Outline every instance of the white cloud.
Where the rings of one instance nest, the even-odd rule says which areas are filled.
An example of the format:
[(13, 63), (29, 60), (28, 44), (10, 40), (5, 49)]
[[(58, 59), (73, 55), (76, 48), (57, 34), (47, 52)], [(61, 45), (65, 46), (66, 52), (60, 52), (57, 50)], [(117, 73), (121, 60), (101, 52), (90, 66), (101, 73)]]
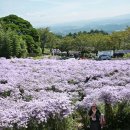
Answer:
[(16, 0), (10, 0), (4, 1), (6, 0), (0, 0), (4, 3), (7, 3), (2, 5), (0, 5), (0, 9), (2, 9), (2, 13), (0, 15), (12, 13), (16, 14), (28, 20), (34, 25), (49, 25), (59, 23), (69, 22), (73, 21), (86, 20), (98, 18), (114, 16), (122, 14), (129, 13), (130, 11), (130, 4), (129, 0), (123, 0), (125, 1), (119, 0), (73, 0), (23, 0), (19, 2)]

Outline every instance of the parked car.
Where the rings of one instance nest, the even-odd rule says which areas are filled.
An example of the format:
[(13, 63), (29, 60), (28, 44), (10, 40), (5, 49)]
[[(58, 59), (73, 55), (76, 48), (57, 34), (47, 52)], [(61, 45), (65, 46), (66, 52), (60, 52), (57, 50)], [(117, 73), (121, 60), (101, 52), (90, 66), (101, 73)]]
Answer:
[(98, 60), (111, 60), (111, 56), (107, 55), (100, 55), (98, 58)]

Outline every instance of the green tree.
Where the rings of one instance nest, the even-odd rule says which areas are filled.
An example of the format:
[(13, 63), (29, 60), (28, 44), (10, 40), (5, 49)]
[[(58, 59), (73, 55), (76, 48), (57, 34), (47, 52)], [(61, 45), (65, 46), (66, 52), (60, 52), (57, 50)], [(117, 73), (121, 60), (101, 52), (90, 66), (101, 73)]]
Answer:
[(27, 55), (26, 43), (24, 41), (21, 37), (17, 35), (18, 34), (10, 30), (6, 31), (1, 31), (0, 34), (0, 56), (3, 57), (9, 58), (12, 57), (24, 57), (22, 56), (26, 57)]
[(28, 52), (26, 42), (21, 38), (19, 38), (20, 48), (21, 46), (20, 53), (20, 57), (23, 57), (24, 58), (28, 56)]
[(110, 42), (112, 47), (115, 52), (115, 50), (130, 49), (130, 46), (129, 42), (130, 44), (129, 39), (129, 32), (127, 29), (127, 31), (113, 32), (110, 36)]
[(41, 28), (37, 29), (37, 30), (39, 34), (40, 38), (41, 45), (42, 51), (43, 55), (44, 53), (45, 44), (49, 41), (49, 37), (50, 33), (49, 28)]
[(124, 40), (123, 39), (124, 45), (125, 50), (126, 49), (130, 49), (130, 27), (128, 27), (125, 31), (121, 32), (123, 33), (123, 38)]
[(62, 51), (63, 51), (67, 52), (67, 56), (69, 56), (69, 51), (73, 50), (73, 45), (74, 39), (72, 37), (68, 36), (65, 37), (61, 40), (58, 48)]
[[(34, 54), (35, 52), (35, 55), (39, 55), (41, 54), (40, 43), (40, 38), (38, 33), (36, 29), (31, 26), (33, 25), (29, 24), (31, 23), (15, 15), (11, 15), (1, 18), (0, 19), (0, 23), (2, 24), (4, 31), (8, 31), (10, 28), (13, 32), (14, 30), (17, 34), (18, 35), (22, 36), (23, 38), (27, 43), (26, 42), (28, 53)], [(16, 47), (17, 49), (19, 44)], [(15, 42), (16, 41), (12, 42), (15, 43)]]
[[(10, 27), (10, 29), (15, 31), (20, 35), (31, 35), (33, 37), (36, 31), (36, 29), (34, 29), (30, 23), (30, 22), (27, 21), (15, 15), (11, 15), (4, 17), (0, 18), (0, 22), (1, 21), (3, 26), (5, 30), (8, 30)], [(40, 40), (38, 38), (37, 37), (36, 41)]]

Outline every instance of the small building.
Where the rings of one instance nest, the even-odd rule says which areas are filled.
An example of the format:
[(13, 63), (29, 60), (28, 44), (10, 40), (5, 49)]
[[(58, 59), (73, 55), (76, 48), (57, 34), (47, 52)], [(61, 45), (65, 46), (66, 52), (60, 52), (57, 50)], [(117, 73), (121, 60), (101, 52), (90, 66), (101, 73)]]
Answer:
[(52, 55), (59, 55), (61, 52), (59, 49), (52, 49)]
[(69, 56), (72, 57), (76, 58), (76, 59), (80, 57), (80, 51), (69, 51)]
[(112, 51), (114, 50), (109, 50), (107, 51), (98, 51), (98, 57), (101, 55), (107, 55), (111, 57), (123, 57), (125, 55), (123, 54), (127, 54), (130, 53), (130, 50), (120, 50)]
[(98, 56), (97, 54), (98, 57), (102, 55), (107, 55), (111, 57), (113, 57), (114, 53), (114, 51), (112, 50), (109, 50), (105, 51), (98, 51)]
[(130, 50), (116, 50), (114, 54), (114, 57), (122, 57), (126, 54), (130, 53)]

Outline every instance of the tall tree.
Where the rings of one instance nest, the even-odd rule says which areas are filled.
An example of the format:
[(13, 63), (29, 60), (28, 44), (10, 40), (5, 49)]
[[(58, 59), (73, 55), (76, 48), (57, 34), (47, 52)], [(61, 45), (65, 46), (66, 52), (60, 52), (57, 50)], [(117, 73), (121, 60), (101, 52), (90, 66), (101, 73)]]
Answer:
[[(32, 52), (39, 55), (42, 52), (38, 52), (41, 50), (40, 47), (40, 38), (38, 33), (36, 29), (34, 28), (33, 27), (30, 23), (30, 22), (27, 21), (15, 15), (10, 15), (2, 18), (0, 18), (0, 22), (2, 25), (4, 30), (6, 31), (10, 29), (13, 31), (15, 31), (18, 35), (22, 36), (25, 41), (27, 42), (27, 46), (28, 46), (27, 48), (29, 53), (33, 53)], [(30, 38), (30, 42), (29, 40)], [(30, 47), (31, 45), (31, 49)]]
[(1, 31), (0, 34), (0, 56), (3, 57), (9, 58), (12, 57), (26, 57), (27, 55), (26, 43), (24, 41), (21, 37), (17, 35), (17, 33), (10, 30), (6, 31)]
[(50, 33), (49, 28), (41, 28), (37, 29), (37, 30), (39, 34), (40, 38), (41, 45), (42, 51), (43, 55), (44, 53), (45, 44), (49, 41), (49, 37)]
[(61, 44), (59, 44), (59, 48), (62, 52), (63, 51), (67, 52), (67, 56), (69, 56), (69, 51), (73, 50), (73, 45), (74, 39), (72, 37), (68, 36), (64, 37), (61, 41)]

